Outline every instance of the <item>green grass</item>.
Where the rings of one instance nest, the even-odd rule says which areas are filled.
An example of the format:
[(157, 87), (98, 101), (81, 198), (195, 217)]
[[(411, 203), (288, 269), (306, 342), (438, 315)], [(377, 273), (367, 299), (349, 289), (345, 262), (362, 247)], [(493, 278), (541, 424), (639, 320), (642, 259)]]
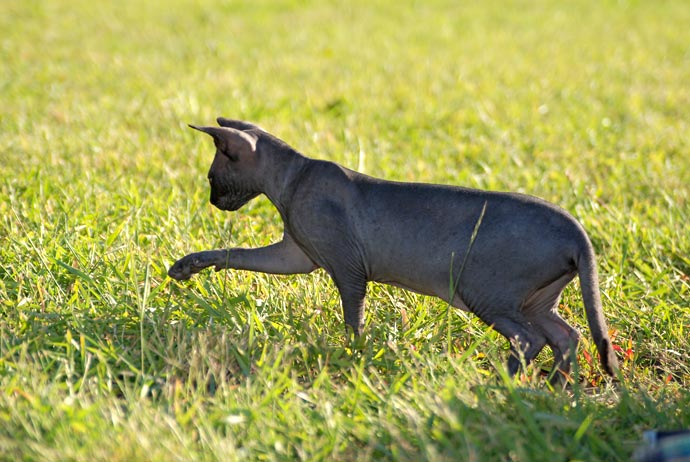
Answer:
[[(0, 460), (163, 460), (628, 461), (645, 429), (690, 427), (690, 126), (690, 11), (685, 1), (461, 2), (172, 1), (70, 2), (28, 0), (0, 4), (0, 242)], [(582, 383), (565, 392), (551, 390), (537, 372), (549, 356), (514, 382), (504, 377), (507, 342), (468, 314), (451, 312), (443, 302), (379, 285), (370, 285), (365, 342), (353, 350), (345, 337), (337, 292), (325, 273), (286, 277), (240, 272), (205, 272), (182, 284), (167, 279), (166, 268), (185, 253), (217, 247), (263, 245), (280, 238), (280, 219), (264, 197), (227, 215), (210, 207), (205, 177), (213, 152), (208, 140), (186, 128), (186, 123), (210, 124), (218, 114), (257, 122), (310, 156), (332, 160), (377, 176), (531, 193), (560, 204), (583, 222), (597, 249), (605, 312), (620, 352), (622, 383), (604, 381), (595, 363), (576, 282), (564, 293), (562, 313), (585, 334), (577, 362)]]

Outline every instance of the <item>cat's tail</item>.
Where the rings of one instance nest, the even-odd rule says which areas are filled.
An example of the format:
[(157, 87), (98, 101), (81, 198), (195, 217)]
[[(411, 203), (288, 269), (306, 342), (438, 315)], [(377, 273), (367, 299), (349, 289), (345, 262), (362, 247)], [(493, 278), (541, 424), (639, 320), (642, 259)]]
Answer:
[(608, 328), (603, 313), (599, 289), (599, 285), (595, 255), (589, 241), (588, 244), (581, 253), (577, 264), (580, 283), (586, 315), (590, 330), (599, 354), (602, 367), (609, 375), (614, 376), (618, 368), (618, 362), (610, 339), (608, 333)]

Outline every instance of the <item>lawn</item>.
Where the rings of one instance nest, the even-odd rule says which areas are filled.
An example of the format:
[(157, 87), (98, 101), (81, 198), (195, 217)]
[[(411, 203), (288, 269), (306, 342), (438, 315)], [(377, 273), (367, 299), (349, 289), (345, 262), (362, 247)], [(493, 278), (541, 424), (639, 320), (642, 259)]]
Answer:
[[(370, 2), (157, 0), (112, 2), (28, 0), (0, 3), (0, 460), (53, 461), (284, 461), (628, 461), (647, 429), (690, 428), (690, 11), (686, 1), (600, 1)], [(298, 276), (276, 276), (237, 271), (203, 272), (183, 284), (166, 277), (167, 268), (186, 253), (213, 248), (265, 245), (280, 238), (282, 223), (266, 197), (257, 198), (235, 214), (220, 212), (208, 203), (207, 171), (214, 153), (210, 140), (185, 124), (212, 124), (217, 115), (254, 121), (306, 154), (387, 179), (443, 183), (534, 194), (563, 206), (582, 222), (596, 247), (604, 308), (621, 364), (620, 380), (607, 380), (599, 370), (576, 281), (563, 294), (561, 314), (582, 332), (575, 384), (566, 390), (552, 390), (539, 371), (550, 366), (547, 353), (514, 381), (505, 376), (506, 341), (471, 315), (451, 309), (443, 301), (376, 284), (369, 285), (365, 339), (353, 346), (345, 332), (337, 291), (324, 271)]]

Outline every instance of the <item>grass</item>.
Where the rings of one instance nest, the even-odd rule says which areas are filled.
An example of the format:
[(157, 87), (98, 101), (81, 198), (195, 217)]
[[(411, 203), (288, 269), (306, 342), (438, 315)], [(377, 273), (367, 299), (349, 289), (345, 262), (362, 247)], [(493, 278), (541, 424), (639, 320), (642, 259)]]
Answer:
[[(0, 123), (0, 460), (163, 460), (628, 461), (645, 429), (690, 427), (690, 228), (688, 139), (690, 115), (690, 12), (683, 1), (463, 2), (214, 2), (208, 1), (90, 2), (6, 1), (0, 7), (0, 93), (3, 107)], [(435, 182), (532, 193), (562, 205), (582, 221), (597, 248), (604, 308), (622, 361), (621, 383), (603, 381), (594, 357), (576, 283), (565, 291), (561, 312), (585, 334), (578, 358), (579, 383), (568, 391), (551, 391), (535, 367), (514, 381), (504, 377), (507, 343), (468, 314), (450, 312), (442, 302), (380, 285), (370, 285), (365, 342), (353, 350), (345, 337), (337, 292), (325, 273), (285, 278), (244, 272), (203, 273), (183, 285), (166, 278), (167, 266), (188, 252), (218, 247), (263, 245), (280, 237), (280, 220), (264, 197), (235, 213), (226, 215), (208, 205), (205, 174), (213, 154), (207, 140), (187, 129), (185, 123), (211, 123), (218, 114), (259, 123), (307, 154), (391, 179)]]

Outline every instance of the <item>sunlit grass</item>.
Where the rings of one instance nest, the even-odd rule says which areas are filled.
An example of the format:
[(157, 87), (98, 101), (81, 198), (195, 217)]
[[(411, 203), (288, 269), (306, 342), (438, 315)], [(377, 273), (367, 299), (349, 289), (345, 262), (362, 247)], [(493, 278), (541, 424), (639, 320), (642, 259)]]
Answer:
[[(628, 460), (644, 429), (690, 427), (690, 342), (690, 168), (688, 139), (690, 114), (690, 11), (684, 2), (421, 2), (416, 4), (331, 2), (180, 2), (4, 2), (0, 8), (0, 94), (3, 104), (0, 131), (0, 460), (508, 460), (513, 461)], [(604, 307), (622, 365), (620, 384), (603, 381), (586, 326), (577, 282), (565, 291), (561, 312), (584, 333), (576, 369), (582, 382), (566, 392), (550, 390), (539, 369), (550, 366), (547, 354), (515, 382), (505, 378), (506, 341), (468, 314), (452, 311), (441, 301), (378, 285), (369, 287), (365, 340), (353, 346), (345, 335), (337, 291), (323, 271), (305, 276), (281, 277), (243, 272), (203, 273), (181, 284), (166, 278), (168, 265), (188, 252), (218, 247), (264, 245), (281, 237), (280, 219), (264, 197), (235, 213), (225, 214), (208, 205), (206, 174), (212, 155), (211, 147), (186, 128), (186, 123), (212, 123), (217, 115), (253, 120), (307, 154), (390, 179), (446, 183), (535, 194), (562, 205), (585, 225), (597, 250)]]

